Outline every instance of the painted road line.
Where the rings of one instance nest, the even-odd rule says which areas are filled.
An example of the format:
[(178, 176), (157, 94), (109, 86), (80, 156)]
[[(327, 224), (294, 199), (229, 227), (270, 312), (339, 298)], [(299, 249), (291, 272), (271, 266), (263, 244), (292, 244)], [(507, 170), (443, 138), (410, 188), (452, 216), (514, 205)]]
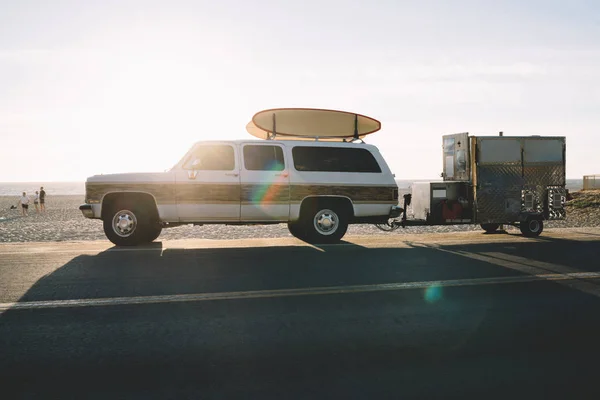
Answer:
[(0, 303), (0, 313), (10, 310), (43, 309), (78, 307), (91, 307), (163, 303), (250, 299), (316, 295), (327, 295), (391, 291), (414, 289), (426, 289), (432, 287), (451, 287), (522, 283), (541, 281), (568, 281), (584, 279), (600, 279), (600, 272), (582, 272), (571, 274), (551, 274), (465, 279), (409, 282), (381, 284), (323, 287), (291, 289), (204, 293), (171, 295), (124, 297), (89, 299), (80, 299)]
[[(524, 272), (535, 274), (551, 273), (570, 274), (581, 272), (581, 271), (575, 268), (557, 264), (542, 261), (532, 260), (523, 257), (497, 252), (486, 252), (481, 254), (500, 260), (504, 260), (511, 263), (511, 269)], [(573, 280), (569, 281), (560, 282), (560, 284), (579, 291), (585, 293), (600, 297), (600, 285), (593, 282), (589, 282), (584, 280)]]
[(580, 271), (574, 268), (520, 257), (498, 252), (489, 252), (477, 253), (460, 250), (455, 251), (439, 247), (430, 247), (437, 250), (472, 259), (499, 266), (516, 271), (538, 277), (555, 275), (576, 277), (577, 278), (568, 280), (556, 279), (551, 279), (560, 284), (587, 294), (600, 297), (600, 285), (593, 282), (583, 280), (586, 273)]
[(530, 259), (524, 257), (498, 252), (484, 252), (480, 254), (513, 262), (523, 265), (535, 268), (536, 274), (545, 273), (559, 273), (563, 274), (568, 273), (574, 273), (581, 272), (581, 270), (568, 266)]

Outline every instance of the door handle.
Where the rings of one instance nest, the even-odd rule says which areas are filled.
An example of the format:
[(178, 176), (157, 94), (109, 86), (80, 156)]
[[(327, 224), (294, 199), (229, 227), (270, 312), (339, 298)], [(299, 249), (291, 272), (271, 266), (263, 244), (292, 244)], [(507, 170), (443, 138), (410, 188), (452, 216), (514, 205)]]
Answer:
[(237, 177), (239, 174), (237, 173), (227, 173), (224, 175), (229, 176)]
[(189, 170), (188, 173), (188, 179), (193, 180), (191, 179), (196, 179), (197, 174), (197, 170)]
[(286, 173), (278, 173), (280, 174), (275, 174), (275, 176), (279, 176), (286, 177), (290, 174)]

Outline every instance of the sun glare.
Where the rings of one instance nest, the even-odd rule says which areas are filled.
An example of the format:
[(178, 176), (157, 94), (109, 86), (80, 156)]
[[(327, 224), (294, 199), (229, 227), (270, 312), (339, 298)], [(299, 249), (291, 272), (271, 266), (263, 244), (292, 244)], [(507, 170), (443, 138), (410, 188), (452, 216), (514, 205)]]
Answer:
[(130, 60), (121, 68), (114, 71), (112, 76), (102, 88), (103, 112), (102, 135), (105, 136), (111, 132), (114, 139), (134, 145), (136, 151), (126, 160), (120, 161), (128, 164), (128, 170), (139, 171), (145, 169), (162, 170), (171, 166), (197, 141), (239, 138), (245, 131), (242, 123), (234, 129), (231, 120), (231, 112), (226, 109), (216, 108), (215, 103), (226, 104), (222, 90), (208, 75), (185, 64), (174, 61), (150, 59), (141, 57), (135, 60)]

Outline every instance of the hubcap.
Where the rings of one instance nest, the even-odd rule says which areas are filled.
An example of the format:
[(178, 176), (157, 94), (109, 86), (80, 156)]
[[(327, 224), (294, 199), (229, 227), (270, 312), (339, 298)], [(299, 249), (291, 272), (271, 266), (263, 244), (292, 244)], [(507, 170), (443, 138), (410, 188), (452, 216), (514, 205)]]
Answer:
[(135, 216), (131, 211), (127, 210), (121, 210), (115, 214), (112, 224), (113, 230), (116, 234), (122, 237), (127, 237), (131, 235), (135, 231), (137, 224), (137, 220)]
[(337, 214), (333, 211), (328, 209), (323, 209), (316, 214), (314, 220), (314, 226), (317, 232), (322, 235), (330, 235), (334, 233), (337, 229), (339, 224), (339, 218)]

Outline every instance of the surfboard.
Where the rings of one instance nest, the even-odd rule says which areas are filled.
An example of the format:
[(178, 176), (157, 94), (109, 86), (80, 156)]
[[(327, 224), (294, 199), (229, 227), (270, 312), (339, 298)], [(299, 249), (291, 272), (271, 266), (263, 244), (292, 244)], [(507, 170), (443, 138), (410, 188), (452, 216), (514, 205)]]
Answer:
[(360, 139), (381, 129), (381, 123), (376, 119), (360, 114), (344, 111), (321, 109), (299, 108), (280, 108), (260, 111), (253, 116), (252, 121), (247, 124), (246, 129), (251, 135), (263, 139), (300, 140), (315, 139), (329, 141)]

